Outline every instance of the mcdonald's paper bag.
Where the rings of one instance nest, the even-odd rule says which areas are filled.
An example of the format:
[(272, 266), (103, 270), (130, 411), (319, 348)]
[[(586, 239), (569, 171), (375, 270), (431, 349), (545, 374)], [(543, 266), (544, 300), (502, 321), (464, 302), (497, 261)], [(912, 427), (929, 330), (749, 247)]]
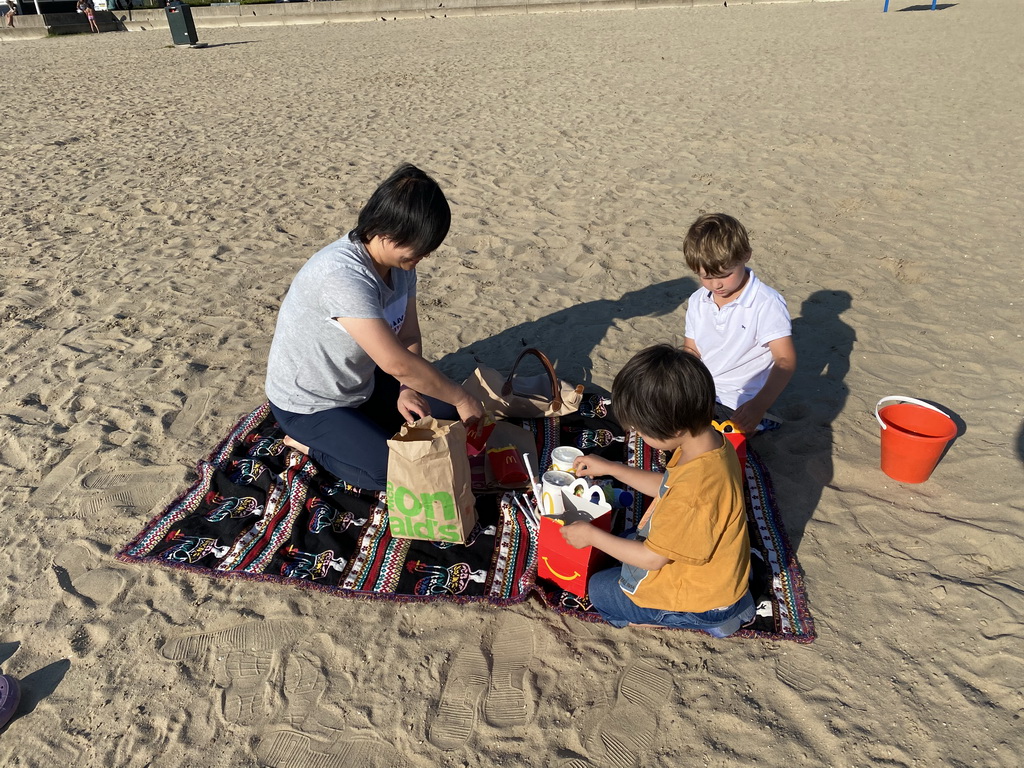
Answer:
[(389, 442), (389, 459), (386, 494), (391, 535), (401, 538), (444, 541), (463, 544), (477, 520), (474, 497), (472, 493), (470, 467), (467, 455), (465, 426), (459, 421), (438, 420), (427, 417), (404, 426)]

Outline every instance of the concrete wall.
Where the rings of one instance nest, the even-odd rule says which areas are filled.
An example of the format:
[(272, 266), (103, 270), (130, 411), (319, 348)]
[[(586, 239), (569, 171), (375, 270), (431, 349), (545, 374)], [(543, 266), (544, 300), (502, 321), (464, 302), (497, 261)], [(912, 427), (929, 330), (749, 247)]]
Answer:
[[(89, 25), (84, 15), (76, 12), (68, 13), (33, 15), (19, 15), (15, 17), (16, 28), (0, 28), (0, 41), (46, 38), (51, 35), (90, 33)], [(108, 11), (97, 11), (94, 16), (101, 32), (122, 31), (123, 27), (113, 13)]]
[[(685, 7), (722, 4), (722, 0), (322, 0), (315, 2), (296, 2), (247, 5), (228, 3), (191, 9), (196, 30), (221, 27), (314, 24), (401, 19), (417, 19), (485, 15), (616, 10), (637, 10), (660, 7)], [(88, 32), (88, 24), (80, 13), (17, 16), (15, 29), (0, 28), (0, 42), (65, 34)], [(169, 30), (164, 9), (140, 9), (136, 10), (96, 12), (96, 20), (102, 32), (126, 30), (131, 31)], [(771, 2), (826, 2), (835, 0), (731, 0), (734, 5)]]
[[(483, 15), (637, 9), (641, 7), (677, 7), (710, 0), (322, 0), (315, 2), (297, 2), (251, 5), (228, 4), (193, 8), (192, 13), (196, 29), (237, 26), (315, 24), (366, 21), (438, 18)], [(140, 31), (167, 27), (165, 13), (160, 10), (115, 11), (115, 15), (124, 30)]]

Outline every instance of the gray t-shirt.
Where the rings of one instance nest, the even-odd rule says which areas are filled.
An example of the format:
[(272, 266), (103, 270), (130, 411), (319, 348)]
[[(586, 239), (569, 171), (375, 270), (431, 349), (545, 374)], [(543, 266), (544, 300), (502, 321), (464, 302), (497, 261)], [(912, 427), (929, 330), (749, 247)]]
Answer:
[(388, 286), (377, 273), (363, 244), (349, 234), (315, 253), (297, 273), (282, 303), (269, 356), (265, 392), (275, 406), (294, 413), (309, 414), (337, 407), (355, 407), (366, 401), (372, 393), (375, 363), (334, 318), (373, 318), (385, 320), (397, 334), (402, 328), (410, 298), (416, 295), (416, 272), (392, 268), (389, 275), (392, 285)]

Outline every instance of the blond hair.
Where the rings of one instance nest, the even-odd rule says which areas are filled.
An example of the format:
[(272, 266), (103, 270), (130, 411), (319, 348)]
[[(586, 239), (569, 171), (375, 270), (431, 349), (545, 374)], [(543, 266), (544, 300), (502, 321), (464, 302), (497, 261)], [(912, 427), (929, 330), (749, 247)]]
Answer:
[(750, 257), (751, 253), (747, 231), (737, 219), (724, 213), (713, 213), (700, 215), (690, 227), (684, 240), (683, 249), (684, 257), (689, 268), (698, 275), (709, 276), (721, 275)]

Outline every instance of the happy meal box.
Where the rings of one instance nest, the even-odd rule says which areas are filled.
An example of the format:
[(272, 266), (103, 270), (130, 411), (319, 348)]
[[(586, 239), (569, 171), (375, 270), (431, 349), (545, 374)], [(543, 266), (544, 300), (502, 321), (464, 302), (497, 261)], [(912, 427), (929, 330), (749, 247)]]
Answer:
[(732, 421), (727, 421), (721, 422), (713, 421), (712, 423), (715, 429), (722, 433), (724, 437), (730, 441), (735, 449), (739, 458), (741, 469), (745, 467), (747, 451), (746, 442), (746, 435), (738, 429)]
[[(589, 576), (601, 568), (610, 558), (598, 549), (591, 547), (580, 549), (573, 548), (562, 538), (561, 529), (563, 525), (581, 520), (588, 521), (605, 531), (611, 532), (612, 509), (600, 487), (587, 485), (585, 480), (579, 479), (555, 492), (561, 495), (554, 502), (561, 502), (561, 514), (543, 514), (540, 519), (538, 542), (538, 576), (553, 581), (562, 588), (582, 598), (586, 593)], [(558, 511), (547, 502), (544, 508), (546, 512)], [(545, 497), (550, 492), (545, 488)]]

